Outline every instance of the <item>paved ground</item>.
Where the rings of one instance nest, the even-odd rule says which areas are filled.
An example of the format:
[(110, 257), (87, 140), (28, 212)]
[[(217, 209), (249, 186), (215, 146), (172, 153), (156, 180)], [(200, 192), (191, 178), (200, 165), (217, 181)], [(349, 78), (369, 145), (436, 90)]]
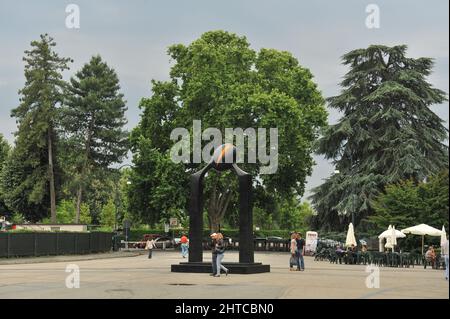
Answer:
[[(345, 298), (449, 298), (449, 286), (440, 270), (424, 269), (420, 267), (405, 269), (380, 268), (380, 288), (368, 289), (366, 285), (367, 272), (365, 266), (355, 265), (335, 265), (324, 261), (316, 262), (310, 257), (305, 258), (307, 268), (305, 272), (290, 272), (287, 266), (289, 255), (285, 253), (256, 253), (255, 260), (271, 265), (271, 273), (248, 275), (231, 274), (227, 277), (214, 278), (204, 274), (170, 273), (170, 264), (184, 261), (177, 252), (157, 252), (150, 261), (145, 255), (91, 260), (71, 260), (56, 262), (0, 265), (0, 299), (7, 298), (202, 298)], [(65, 272), (66, 264), (77, 264), (80, 269), (80, 288), (66, 288), (66, 278), (69, 274)], [(225, 261), (237, 261), (238, 256), (236, 252), (227, 252)], [(209, 252), (203, 259), (210, 260)]]
[(106, 253), (102, 253), (83, 255), (70, 255), (50, 256), (34, 257), (12, 258), (0, 258), (0, 265), (23, 264), (43, 263), (66, 262), (88, 260), (92, 260), (114, 258), (133, 257), (138, 256), (143, 254), (143, 252), (129, 250), (131, 251), (110, 252)]

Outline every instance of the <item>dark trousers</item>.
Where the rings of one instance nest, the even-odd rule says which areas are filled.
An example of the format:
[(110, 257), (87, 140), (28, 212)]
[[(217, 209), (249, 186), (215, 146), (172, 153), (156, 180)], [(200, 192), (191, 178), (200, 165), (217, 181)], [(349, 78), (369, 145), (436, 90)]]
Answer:
[(149, 251), (148, 258), (151, 259), (152, 257), (152, 253), (153, 249), (149, 249)]
[(213, 252), (212, 257), (212, 273), (215, 274), (217, 273), (217, 254), (214, 254)]

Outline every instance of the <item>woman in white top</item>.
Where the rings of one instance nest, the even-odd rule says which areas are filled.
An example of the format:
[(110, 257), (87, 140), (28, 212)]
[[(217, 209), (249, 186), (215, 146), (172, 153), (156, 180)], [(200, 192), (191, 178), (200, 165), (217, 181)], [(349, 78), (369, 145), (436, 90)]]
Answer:
[(290, 249), (291, 255), (289, 265), (290, 263), (290, 271), (292, 271), (294, 270), (293, 266), (297, 264), (296, 257), (297, 248), (296, 233), (292, 233), (291, 236)]

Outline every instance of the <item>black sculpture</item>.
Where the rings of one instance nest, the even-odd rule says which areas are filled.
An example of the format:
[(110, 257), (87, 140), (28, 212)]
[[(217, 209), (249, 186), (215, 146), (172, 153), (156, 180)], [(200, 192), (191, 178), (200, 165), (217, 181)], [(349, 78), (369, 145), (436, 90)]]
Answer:
[(231, 272), (238, 273), (258, 273), (270, 271), (270, 266), (259, 263), (254, 263), (254, 248), (253, 227), (252, 204), (252, 180), (251, 175), (240, 169), (236, 163), (236, 148), (231, 144), (225, 144), (220, 146), (216, 149), (210, 162), (201, 170), (191, 175), (191, 188), (189, 214), (190, 218), (189, 241), (189, 262), (176, 265), (172, 265), (172, 271), (181, 272), (210, 272), (211, 268), (210, 263), (203, 263), (203, 247), (202, 243), (203, 225), (203, 179), (206, 173), (212, 168), (221, 171), (232, 169), (238, 177), (239, 185), (239, 208), (240, 212), (239, 225), (239, 263), (225, 263), (226, 267), (231, 267)]

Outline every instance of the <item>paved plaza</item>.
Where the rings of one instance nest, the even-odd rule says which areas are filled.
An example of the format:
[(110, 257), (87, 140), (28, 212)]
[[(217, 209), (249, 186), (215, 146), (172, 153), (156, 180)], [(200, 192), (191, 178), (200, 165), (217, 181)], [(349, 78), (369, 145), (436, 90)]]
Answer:
[[(257, 298), (356, 298), (449, 298), (449, 287), (443, 276), (443, 271), (420, 267), (410, 268), (380, 268), (380, 287), (369, 289), (366, 285), (366, 279), (369, 274), (364, 265), (338, 265), (323, 261), (315, 261), (310, 257), (305, 257), (306, 272), (290, 272), (288, 268), (289, 253), (255, 253), (255, 261), (271, 264), (271, 273), (244, 275), (231, 274), (227, 277), (215, 278), (205, 274), (170, 273), (170, 265), (184, 260), (177, 251), (155, 251), (152, 259), (148, 259), (146, 255), (132, 255), (98, 259), (69, 257), (64, 261), (51, 259), (23, 264), (0, 262), (0, 298), (122, 298), (201, 298)], [(65, 272), (67, 264), (77, 264), (80, 270), (80, 288), (66, 288), (66, 278), (69, 274)], [(238, 261), (238, 252), (227, 252), (224, 261)], [(204, 253), (204, 260), (210, 260), (210, 253)]]

